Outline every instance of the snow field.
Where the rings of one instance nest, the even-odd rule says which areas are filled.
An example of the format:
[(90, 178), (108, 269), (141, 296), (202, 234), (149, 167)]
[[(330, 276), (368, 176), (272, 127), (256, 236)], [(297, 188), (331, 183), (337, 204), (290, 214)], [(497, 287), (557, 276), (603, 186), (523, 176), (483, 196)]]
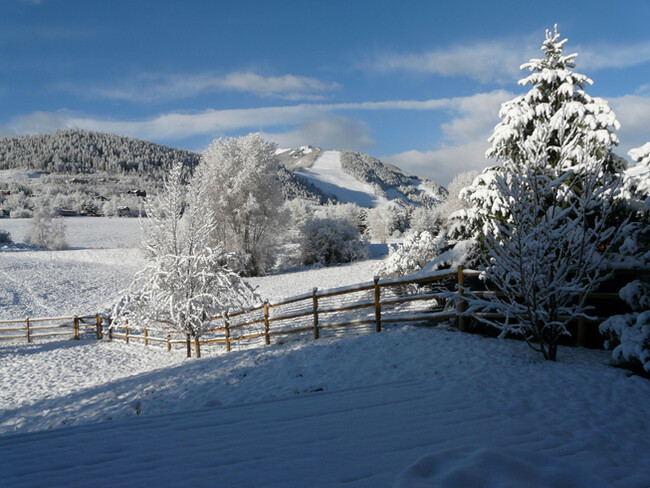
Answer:
[[(650, 382), (609, 366), (607, 352), (562, 347), (558, 364), (544, 362), (522, 342), (484, 338), (447, 330), (405, 326), (367, 335), (299, 342), (186, 361), (178, 351), (169, 354), (158, 348), (92, 341), (0, 346), (1, 395), (0, 412), (0, 469), (10, 486), (37, 486), (47, 478), (49, 484), (84, 487), (91, 479), (94, 486), (187, 486), (392, 486), (467, 486), (467, 472), (493, 479), (518, 480), (516, 485), (492, 483), (485, 486), (612, 486), (643, 488), (650, 484), (647, 454), (650, 445), (646, 409), (632, 407), (650, 404)], [(39, 469), (34, 469), (31, 459), (39, 459)], [(570, 485), (571, 480), (592, 481)], [(567, 480), (565, 484), (551, 484), (559, 479)]]

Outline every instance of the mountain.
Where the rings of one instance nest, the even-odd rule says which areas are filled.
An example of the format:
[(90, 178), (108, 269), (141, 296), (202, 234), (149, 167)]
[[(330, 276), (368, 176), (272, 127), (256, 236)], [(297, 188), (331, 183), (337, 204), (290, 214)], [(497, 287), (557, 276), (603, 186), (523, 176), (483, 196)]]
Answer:
[(417, 206), (424, 205), (431, 206), (444, 200), (448, 194), (445, 188), (430, 180), (409, 174), (394, 165), (388, 164), (366, 154), (347, 150), (327, 151), (311, 146), (303, 146), (298, 148), (279, 151), (278, 158), (281, 164), (300, 179), (340, 202), (352, 202), (365, 207), (373, 207), (390, 203), (401, 206)]
[[(5, 171), (5, 191), (10, 180), (16, 181), (22, 173), (25, 179), (23, 194), (46, 193), (33, 177), (42, 173), (50, 175), (40, 181), (44, 184), (59, 184), (64, 181), (77, 191), (96, 197), (107, 197), (105, 179), (116, 182), (113, 188), (122, 193), (138, 187), (151, 192), (160, 187), (163, 177), (175, 163), (181, 162), (191, 169), (200, 161), (200, 153), (164, 146), (133, 138), (82, 130), (63, 130), (52, 133), (0, 138), (0, 169), (13, 171), (12, 177)], [(286, 199), (304, 198), (319, 202), (354, 202), (367, 208), (392, 202), (397, 205), (434, 205), (446, 197), (446, 190), (432, 181), (411, 175), (394, 166), (362, 153), (350, 151), (327, 151), (309, 145), (298, 148), (278, 151), (277, 156), (281, 164), (278, 175)], [(70, 175), (85, 174), (83, 178), (69, 179)], [(26, 181), (29, 174), (32, 181)]]

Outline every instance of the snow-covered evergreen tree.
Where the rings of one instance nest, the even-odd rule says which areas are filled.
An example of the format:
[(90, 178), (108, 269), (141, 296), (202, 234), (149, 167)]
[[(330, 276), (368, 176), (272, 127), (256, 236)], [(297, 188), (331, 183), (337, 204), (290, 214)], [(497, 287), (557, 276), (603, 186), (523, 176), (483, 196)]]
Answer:
[(252, 305), (257, 298), (249, 285), (227, 266), (230, 257), (220, 244), (213, 246), (212, 235), (216, 226), (214, 211), (205, 207), (206, 193), (206, 182), (195, 178), (189, 186), (188, 197), (184, 197), (185, 190), (182, 180), (182, 164), (177, 164), (173, 168), (159, 197), (146, 204), (148, 220), (143, 222), (143, 243), (149, 264), (135, 276), (133, 283), (116, 305), (113, 313), (115, 326), (123, 326), (128, 321), (130, 327), (160, 329), (172, 327), (195, 338), (200, 337), (208, 325), (211, 317), (222, 315), (230, 310), (238, 310)]
[(583, 87), (592, 82), (587, 77), (573, 72), (575, 54), (563, 55), (564, 44), (556, 30), (547, 32), (542, 48), (546, 58), (532, 60), (521, 67), (534, 73), (519, 82), (523, 85), (533, 85), (528, 93), (504, 104), (500, 112), (502, 120), (495, 128), (487, 155), (496, 158), (502, 165), (488, 169), (460, 195), (475, 206), (464, 214), (482, 237), (485, 280), (504, 294), (488, 300), (474, 299), (470, 311), (486, 308), (506, 315), (505, 322), (487, 321), (507, 332), (519, 333), (547, 359), (555, 360), (560, 336), (568, 334), (567, 323), (585, 313), (584, 296), (602, 279), (603, 248), (609, 247), (617, 229), (615, 219), (618, 210), (616, 200), (622, 167), (609, 153), (618, 140), (611, 129), (619, 125), (605, 101), (587, 96)]
[(280, 211), (283, 201), (283, 195), (277, 178), (278, 168), (275, 153), (276, 147), (274, 143), (264, 141), (259, 132), (238, 138), (225, 138), (214, 140), (203, 155), (197, 170), (198, 177), (205, 181), (207, 186), (205, 206), (215, 213), (217, 220), (214, 233), (215, 241), (222, 243), (226, 251), (240, 254), (245, 260), (246, 273), (250, 275), (262, 274), (269, 269), (273, 255), (273, 247), (277, 238), (276, 231), (281, 215)]
[(613, 350), (612, 354), (614, 362), (625, 365), (637, 363), (641, 365), (647, 373), (650, 373), (650, 284), (635, 279), (620, 290), (619, 295), (630, 307), (633, 312), (628, 314), (618, 315), (611, 317), (599, 325), (599, 331), (608, 338), (605, 345)]
[(633, 160), (637, 162), (641, 165), (645, 167), (650, 167), (650, 142), (647, 143), (640, 147), (631, 150), (627, 153)]

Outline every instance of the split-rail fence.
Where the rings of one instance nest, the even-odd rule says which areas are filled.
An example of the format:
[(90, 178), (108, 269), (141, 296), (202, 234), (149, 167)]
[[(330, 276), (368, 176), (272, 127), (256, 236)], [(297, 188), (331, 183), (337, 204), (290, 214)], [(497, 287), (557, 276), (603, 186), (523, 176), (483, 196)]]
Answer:
[[(100, 315), (79, 317), (33, 318), (0, 321), (0, 339), (23, 338), (30, 342), (35, 338), (59, 335), (71, 335), (75, 340), (84, 334), (92, 334), (98, 339), (142, 342), (145, 346), (161, 343), (169, 351), (179, 345), (186, 350), (189, 358), (193, 346), (196, 356), (200, 357), (201, 346), (221, 345), (228, 352), (235, 348), (281, 342), (288, 336), (298, 334), (318, 339), (323, 334), (350, 329), (380, 332), (387, 324), (416, 323), (433, 324), (454, 318), (460, 331), (466, 331), (472, 316), (464, 315), (465, 303), (461, 298), (452, 303), (447, 302), (448, 291), (470, 290), (475, 294), (487, 293), (476, 278), (481, 272), (460, 267), (453, 269), (440, 270), (423, 276), (414, 276), (386, 279), (375, 277), (373, 281), (332, 289), (318, 290), (274, 302), (266, 301), (251, 309), (238, 311), (211, 318), (209, 328), (199, 337), (193, 338), (179, 331), (165, 329), (164, 324), (156, 330), (127, 326), (119, 328), (111, 327), (111, 318)], [(587, 346), (588, 324), (604, 320), (610, 313), (592, 320), (578, 319), (575, 331), (577, 346)], [(587, 298), (593, 303), (613, 303), (621, 300), (616, 292), (591, 293)], [(631, 270), (622, 273), (649, 274), (650, 270)], [(498, 314), (488, 314), (495, 319)]]

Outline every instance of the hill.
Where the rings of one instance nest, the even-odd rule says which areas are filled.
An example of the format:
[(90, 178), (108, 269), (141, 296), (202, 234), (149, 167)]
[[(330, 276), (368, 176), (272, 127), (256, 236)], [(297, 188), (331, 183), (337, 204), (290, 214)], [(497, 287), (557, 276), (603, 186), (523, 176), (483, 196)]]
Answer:
[(447, 197), (446, 189), (433, 181), (409, 174), (394, 165), (387, 164), (369, 155), (357, 152), (344, 150), (336, 151), (327, 151), (311, 146), (303, 146), (299, 148), (281, 151), (277, 154), (281, 164), (300, 178), (325, 193), (333, 196), (337, 201), (354, 203), (366, 207), (374, 207), (391, 201), (401, 206), (417, 206), (424, 205), (431, 206), (439, 203)]
[[(0, 171), (4, 172), (0, 186), (0, 211), (15, 216), (29, 216), (31, 207), (29, 197), (49, 194), (51, 205), (59, 209), (69, 209), (73, 212), (110, 215), (136, 215), (140, 212), (138, 197), (158, 191), (164, 176), (175, 163), (181, 162), (190, 170), (200, 162), (200, 153), (165, 146), (129, 137), (82, 130), (63, 130), (52, 133), (0, 138)], [(278, 152), (279, 167), (278, 178), (286, 199), (303, 198), (319, 203), (334, 202), (353, 202), (365, 207), (372, 207), (392, 201), (399, 206), (435, 205), (445, 198), (447, 190), (432, 181), (414, 176), (368, 155), (351, 151), (327, 151), (310, 146)]]
[(64, 130), (46, 134), (38, 134), (16, 137), (0, 138), (0, 169), (27, 169), (33, 171), (74, 174), (102, 171), (109, 173), (125, 173), (145, 175), (149, 177), (159, 178), (177, 162), (182, 162), (190, 167), (199, 163), (200, 155), (194, 152), (169, 147), (129, 137), (82, 130)]

